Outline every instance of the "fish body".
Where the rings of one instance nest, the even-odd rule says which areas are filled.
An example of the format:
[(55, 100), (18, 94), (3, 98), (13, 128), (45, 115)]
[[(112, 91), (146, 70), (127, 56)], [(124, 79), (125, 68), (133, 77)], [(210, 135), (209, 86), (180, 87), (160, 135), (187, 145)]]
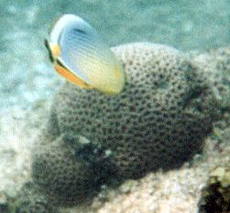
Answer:
[(125, 74), (120, 61), (116, 58), (114, 54), (106, 44), (94, 28), (81, 18), (71, 14), (66, 14), (57, 20), (50, 33), (50, 39), (45, 42), (49, 52), (51, 61), (54, 63), (54, 67), (57, 73), (58, 73), (72, 83), (83, 88), (92, 89), (96, 89), (108, 94), (117, 94), (121, 92), (125, 84)]

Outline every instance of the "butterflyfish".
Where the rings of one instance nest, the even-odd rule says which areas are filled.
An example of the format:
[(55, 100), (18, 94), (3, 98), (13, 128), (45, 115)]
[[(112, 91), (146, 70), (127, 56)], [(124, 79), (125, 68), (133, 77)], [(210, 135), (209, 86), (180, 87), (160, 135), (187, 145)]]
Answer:
[(70, 82), (80, 87), (88, 89), (95, 89), (108, 94), (118, 94), (123, 90), (125, 83), (125, 74), (121, 62), (118, 60), (99, 34), (93, 27), (80, 17), (70, 14), (65, 14), (58, 19), (51, 30), (49, 40), (45, 40), (45, 45), (49, 52), (50, 59), (54, 65), (55, 71)]

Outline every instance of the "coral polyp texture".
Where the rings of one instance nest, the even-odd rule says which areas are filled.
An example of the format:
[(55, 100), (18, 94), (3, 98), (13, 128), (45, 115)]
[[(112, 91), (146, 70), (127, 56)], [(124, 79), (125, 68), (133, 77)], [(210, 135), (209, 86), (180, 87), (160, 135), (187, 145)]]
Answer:
[[(33, 179), (37, 185), (39, 185), (54, 204), (57, 200), (59, 204), (72, 204), (78, 202), (78, 203), (84, 200), (98, 188), (103, 183), (105, 178), (109, 178), (109, 176), (113, 174), (112, 165), (107, 164), (107, 157), (103, 153), (100, 148), (95, 146), (90, 143), (82, 144), (79, 141), (85, 140), (77, 137), (65, 135), (61, 137), (48, 145), (43, 150), (42, 148), (35, 152), (33, 158)], [(81, 144), (76, 145), (77, 141)], [(71, 146), (67, 143), (72, 143)]]
[(19, 194), (18, 195), (18, 201), (17, 199), (18, 205), (19, 207), (16, 208), (15, 213), (43, 213), (47, 212), (52, 213), (58, 213), (58, 210), (52, 204), (44, 193), (39, 191), (34, 185), (32, 182), (27, 182), (22, 188)]
[(57, 199), (59, 203), (71, 203), (86, 198), (95, 187), (105, 182), (108, 178), (135, 179), (144, 176), (148, 171), (165, 170), (179, 167), (196, 153), (201, 152), (204, 139), (211, 130), (213, 122), (218, 119), (220, 115), (219, 104), (220, 100), (215, 96), (219, 91), (218, 86), (214, 86), (215, 82), (208, 79), (206, 74), (211, 75), (208, 68), (204, 71), (198, 62), (196, 63), (186, 55), (173, 48), (162, 45), (147, 43), (135, 43), (116, 47), (111, 49), (122, 63), (126, 74), (126, 84), (124, 89), (119, 95), (109, 96), (95, 90), (88, 90), (79, 88), (67, 82), (61, 86), (55, 96), (48, 121), (41, 135), (40, 142), (33, 154), (32, 175), (34, 183), (51, 197)]

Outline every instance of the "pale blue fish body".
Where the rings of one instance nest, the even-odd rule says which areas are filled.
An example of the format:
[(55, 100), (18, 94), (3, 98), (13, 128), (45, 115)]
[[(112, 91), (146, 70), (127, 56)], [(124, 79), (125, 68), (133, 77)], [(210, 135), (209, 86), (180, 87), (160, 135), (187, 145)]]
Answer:
[(125, 76), (124, 71), (120, 62), (118, 61), (113, 53), (105, 43), (99, 34), (89, 24), (79, 17), (70, 14), (66, 14), (59, 19), (54, 26), (51, 32), (50, 37), (50, 46), (54, 45), (58, 46), (58, 53), (57, 58), (59, 62), (73, 74), (78, 78), (93, 88), (95, 88), (103, 92), (112, 94), (116, 94), (121, 92), (124, 86), (125, 82)]

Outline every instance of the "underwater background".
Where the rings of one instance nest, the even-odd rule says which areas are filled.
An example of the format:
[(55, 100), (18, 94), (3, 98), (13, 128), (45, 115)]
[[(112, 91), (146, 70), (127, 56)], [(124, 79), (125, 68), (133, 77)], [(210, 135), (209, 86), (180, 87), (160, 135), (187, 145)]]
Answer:
[(67, 0), (63, 1), (53, 0), (48, 1), (44, 0), (0, 0), (0, 9), (1, 13), (0, 26), (0, 56), (1, 60), (0, 67), (0, 77), (1, 81), (0, 88), (1, 111), (13, 106), (26, 108), (36, 101), (42, 99), (47, 100), (53, 92), (58, 86), (62, 79), (55, 75), (46, 50), (44, 46), (44, 39), (48, 34), (48, 30), (53, 20), (59, 16), (66, 13), (72, 13), (78, 15), (95, 27), (108, 42), (110, 46), (113, 46), (129, 42), (146, 41), (166, 44), (177, 48), (184, 51), (196, 50), (203, 51), (213, 48), (229, 45), (230, 41), (229, 27), (230, 19), (230, 0), (176, 0), (172, 1), (168, 0), (121, 0), (115, 1), (103, 0), (99, 1), (95, 0), (81, 0), (75, 1)]
[[(119, 0), (115, 1), (103, 0), (48, 0), (0, 0), (0, 60), (0, 164), (0, 212), (9, 213), (14, 212), (14, 202), (23, 185), (31, 178), (31, 165), (34, 161), (31, 150), (38, 141), (38, 136), (42, 134), (41, 130), (50, 114), (49, 110), (50, 104), (53, 100), (53, 94), (64, 80), (55, 73), (44, 44), (44, 39), (48, 37), (48, 32), (54, 20), (63, 14), (70, 13), (80, 16), (94, 27), (108, 42), (109, 46), (115, 46), (126, 43), (139, 42), (159, 43), (175, 47), (186, 55), (205, 71), (213, 72), (209, 79), (211, 83), (219, 81), (212, 76), (224, 75), (221, 85), (227, 88), (228, 93), (216, 94), (218, 101), (227, 106), (222, 108), (223, 119), (214, 124), (212, 133), (205, 140), (205, 148), (202, 154), (195, 155), (191, 162), (187, 162), (178, 170), (171, 170), (165, 173), (159, 172), (150, 173), (139, 180), (127, 180), (114, 190), (103, 185), (102, 190), (94, 200), (93, 205), (77, 206), (70, 210), (62, 209), (61, 213), (82, 213), (133, 212), (138, 209), (144, 210), (139, 212), (149, 212), (160, 213), (165, 212), (176, 213), (197, 212), (200, 197), (204, 186), (209, 186), (208, 177), (213, 177), (211, 172), (215, 168), (224, 170), (229, 176), (230, 148), (230, 116), (229, 109), (230, 91), (230, 78), (229, 74), (230, 66), (230, 0)], [(121, 211), (126, 208), (130, 211)], [(206, 105), (212, 107), (212, 103)], [(215, 112), (219, 113), (219, 107)]]

